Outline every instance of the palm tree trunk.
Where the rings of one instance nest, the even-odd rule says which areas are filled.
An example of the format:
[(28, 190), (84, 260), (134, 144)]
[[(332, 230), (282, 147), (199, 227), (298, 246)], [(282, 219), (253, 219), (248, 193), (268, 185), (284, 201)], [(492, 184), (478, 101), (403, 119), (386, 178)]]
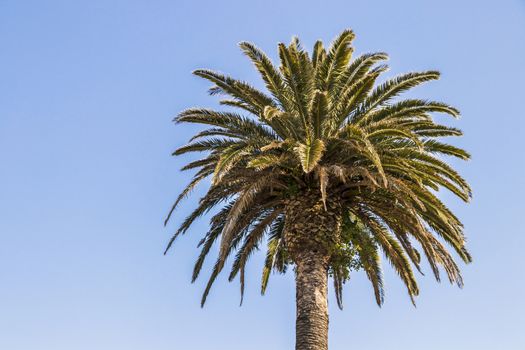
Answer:
[(328, 316), (327, 293), (328, 265), (330, 258), (340, 239), (340, 231), (342, 219), (340, 202), (337, 197), (328, 198), (324, 204), (318, 190), (308, 190), (289, 200), (286, 206), (286, 217), (284, 233), (287, 252), (295, 264), (296, 280), (296, 350), (328, 350)]
[(309, 252), (301, 255), (297, 260), (296, 267), (296, 350), (328, 350), (328, 316), (327, 293), (327, 270), (328, 258), (321, 255)]

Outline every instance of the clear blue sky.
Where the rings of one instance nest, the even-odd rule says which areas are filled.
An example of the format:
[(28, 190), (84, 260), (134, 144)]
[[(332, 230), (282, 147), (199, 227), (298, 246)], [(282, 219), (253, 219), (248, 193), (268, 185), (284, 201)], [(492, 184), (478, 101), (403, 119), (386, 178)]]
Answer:
[[(474, 154), (471, 162), (456, 164), (474, 187), (474, 200), (467, 206), (443, 194), (445, 199), (464, 221), (475, 263), (464, 267), (465, 289), (436, 283), (428, 273), (420, 279), (422, 293), (413, 309), (401, 283), (386, 265), (387, 299), (382, 310), (375, 305), (370, 286), (362, 273), (356, 273), (344, 292), (346, 309), (341, 313), (331, 301), (330, 349), (483, 350), (525, 348), (524, 216), (525, 48), (525, 2), (516, 0), (486, 1), (164, 1), (40, 1), (0, 0), (0, 349), (12, 350), (293, 349), (294, 337), (294, 277), (274, 275), (265, 298), (258, 295), (263, 252), (251, 260), (244, 305), (239, 307), (239, 285), (220, 278), (203, 309), (198, 306), (205, 279), (189, 284), (198, 239), (207, 225), (203, 220), (177, 244), (167, 257), (161, 253), (175, 226), (164, 228), (161, 220), (189, 175), (177, 172), (184, 160), (170, 158), (170, 152), (185, 142), (195, 128), (175, 126), (170, 121), (177, 112), (191, 106), (217, 107), (216, 99), (206, 96), (207, 84), (189, 74), (196, 68), (212, 68), (261, 85), (253, 69), (235, 45), (244, 39), (254, 42), (275, 58), (276, 44), (298, 34), (309, 48), (318, 37), (327, 41), (349, 26), (357, 32), (356, 52), (387, 51), (391, 56), (391, 75), (411, 70), (440, 69), (443, 79), (414, 92), (419, 96), (444, 100), (458, 107), (464, 116), (453, 125), (463, 129), (466, 137), (456, 142)], [(174, 216), (174, 222), (185, 217), (196, 196)]]

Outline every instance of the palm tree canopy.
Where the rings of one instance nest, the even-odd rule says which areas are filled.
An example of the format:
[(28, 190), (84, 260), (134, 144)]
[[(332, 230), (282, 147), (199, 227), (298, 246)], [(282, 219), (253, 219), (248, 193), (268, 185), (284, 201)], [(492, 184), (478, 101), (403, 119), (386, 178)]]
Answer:
[(467, 160), (470, 155), (463, 150), (438, 140), (442, 137), (462, 135), (460, 130), (435, 123), (432, 113), (443, 113), (458, 118), (458, 110), (444, 103), (419, 99), (397, 99), (400, 94), (420, 84), (440, 78), (437, 71), (409, 73), (378, 83), (379, 76), (387, 70), (385, 53), (370, 53), (352, 59), (354, 32), (345, 29), (326, 50), (321, 41), (316, 42), (311, 55), (304, 50), (296, 37), (289, 45), (278, 44), (280, 66), (276, 67), (264, 53), (250, 42), (239, 43), (243, 53), (251, 60), (263, 79), (267, 92), (259, 91), (247, 83), (210, 70), (196, 70), (194, 74), (213, 83), (209, 94), (225, 96), (221, 103), (239, 112), (194, 108), (183, 111), (175, 118), (175, 122), (204, 124), (208, 127), (191, 138), (190, 143), (176, 150), (174, 155), (205, 151), (205, 157), (186, 164), (181, 170), (197, 170), (192, 179), (176, 200), (167, 218), (199, 182), (211, 176), (211, 185), (194, 210), (182, 223), (168, 244), (167, 251), (177, 237), (186, 233), (195, 220), (215, 207), (219, 210), (211, 217), (209, 229), (200, 242), (201, 252), (196, 262), (192, 280), (198, 277), (205, 259), (215, 242), (219, 243), (218, 257), (202, 299), (203, 305), (213, 283), (229, 256), (235, 256), (229, 278), (240, 276), (242, 296), (245, 266), (251, 255), (264, 243), (268, 247), (262, 275), (262, 293), (264, 293), (272, 270), (284, 273), (293, 262), (287, 251), (287, 243), (283, 238), (287, 206), (291, 199), (313, 191), (319, 195), (324, 205), (335, 200), (342, 209), (342, 239), (330, 259), (329, 272), (334, 282), (337, 300), (341, 307), (341, 291), (352, 270), (363, 269), (371, 282), (377, 303), (383, 303), (383, 287), (380, 257), (384, 255), (406, 286), (411, 300), (419, 293), (412, 267), (421, 272), (421, 250), (426, 258), (436, 279), (440, 281), (440, 269), (444, 270), (450, 282), (462, 287), (462, 278), (458, 267), (442, 242), (449, 244), (463, 261), (470, 262), (471, 258), (467, 251), (461, 222), (435, 194), (441, 188), (445, 188), (464, 201), (470, 200), (471, 189), (465, 180), (442, 159), (443, 155)]

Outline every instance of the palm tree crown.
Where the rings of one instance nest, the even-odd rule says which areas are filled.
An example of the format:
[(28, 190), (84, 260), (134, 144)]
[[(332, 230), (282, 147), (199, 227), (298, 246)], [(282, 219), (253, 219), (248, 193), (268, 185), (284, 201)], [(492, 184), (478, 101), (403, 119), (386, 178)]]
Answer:
[[(451, 246), (463, 261), (470, 262), (471, 258), (467, 251), (461, 222), (435, 195), (442, 186), (466, 202), (471, 196), (470, 186), (454, 169), (442, 160), (441, 154), (467, 160), (470, 156), (463, 150), (436, 139), (441, 137), (462, 135), (458, 129), (437, 124), (430, 114), (441, 112), (458, 118), (458, 110), (444, 103), (418, 99), (395, 99), (398, 95), (422, 83), (440, 78), (437, 71), (409, 73), (378, 83), (379, 76), (387, 70), (385, 53), (364, 54), (352, 60), (353, 31), (345, 30), (325, 49), (321, 41), (316, 42), (310, 56), (295, 37), (289, 45), (278, 44), (280, 66), (276, 68), (262, 51), (250, 43), (242, 42), (240, 47), (253, 63), (264, 81), (267, 92), (261, 92), (247, 83), (210, 70), (197, 70), (193, 74), (213, 82), (209, 94), (226, 96), (220, 104), (236, 108), (239, 112), (192, 108), (184, 111), (175, 118), (176, 123), (196, 123), (210, 126), (192, 137), (190, 143), (176, 150), (174, 155), (206, 151), (206, 157), (186, 164), (181, 170), (197, 169), (191, 181), (178, 197), (169, 215), (199, 182), (211, 176), (211, 185), (194, 210), (182, 223), (169, 243), (166, 252), (175, 239), (186, 232), (197, 218), (218, 207), (211, 219), (209, 230), (200, 241), (201, 252), (193, 272), (193, 281), (197, 278), (205, 259), (215, 242), (220, 242), (218, 257), (202, 299), (203, 305), (213, 283), (229, 256), (234, 256), (229, 279), (240, 276), (242, 295), (246, 262), (262, 243), (268, 246), (262, 276), (262, 293), (264, 293), (272, 270), (283, 273), (294, 263), (300, 251), (307, 249), (322, 250), (328, 258), (328, 271), (333, 280), (339, 307), (343, 283), (349, 278), (351, 270), (363, 269), (372, 284), (378, 305), (383, 302), (383, 286), (380, 257), (384, 255), (406, 286), (411, 299), (419, 293), (412, 266), (421, 272), (421, 249), (436, 279), (440, 280), (440, 267), (444, 270), (450, 282), (462, 286), (460, 271), (442, 241)], [(304, 220), (295, 208), (302, 200), (313, 208), (333, 214), (336, 223), (313, 241), (315, 246), (305, 247), (304, 240), (297, 241), (295, 232), (316, 230), (316, 225), (323, 225), (314, 216)]]

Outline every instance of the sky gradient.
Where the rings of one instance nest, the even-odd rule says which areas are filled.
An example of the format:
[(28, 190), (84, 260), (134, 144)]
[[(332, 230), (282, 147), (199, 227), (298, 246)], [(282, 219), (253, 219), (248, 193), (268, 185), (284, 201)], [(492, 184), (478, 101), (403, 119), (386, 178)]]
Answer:
[(54, 350), (293, 349), (295, 316), (293, 275), (272, 275), (266, 297), (258, 294), (264, 251), (256, 255), (249, 264), (244, 305), (239, 308), (239, 283), (228, 283), (226, 273), (220, 277), (202, 310), (199, 301), (213, 259), (208, 259), (201, 278), (193, 285), (189, 283), (199, 237), (205, 233), (207, 221), (202, 220), (163, 257), (162, 252), (177, 222), (186, 216), (203, 191), (202, 187), (175, 214), (167, 229), (161, 225), (169, 207), (190, 175), (177, 171), (187, 158), (173, 159), (169, 153), (186, 142), (197, 127), (172, 125), (171, 120), (180, 110), (194, 106), (217, 107), (217, 98), (207, 96), (208, 83), (190, 75), (195, 68), (211, 68), (263, 86), (256, 73), (236, 45), (245, 40), (253, 42), (275, 59), (277, 43), (298, 35), (309, 49), (317, 38), (329, 41), (346, 27), (356, 31), (355, 52), (386, 51), (391, 56), (389, 76), (413, 70), (439, 69), (443, 78), (415, 90), (411, 95), (441, 100), (460, 108), (463, 118), (446, 122), (462, 129), (466, 136), (453, 142), (474, 155), (469, 163), (453, 162), (474, 188), (473, 201), (467, 206), (443, 191), (442, 197), (464, 222), (474, 263), (464, 267), (465, 288), (461, 290), (444, 282), (437, 284), (425, 264), (426, 276), (418, 276), (422, 293), (413, 308), (401, 282), (385, 262), (386, 302), (380, 310), (375, 304), (371, 287), (362, 272), (356, 272), (344, 290), (345, 311), (338, 310), (330, 290), (330, 349), (478, 350), (525, 349), (525, 275), (523, 267), (525, 197), (524, 114), (525, 1), (482, 1), (142, 1), (0, 1), (0, 350)]

